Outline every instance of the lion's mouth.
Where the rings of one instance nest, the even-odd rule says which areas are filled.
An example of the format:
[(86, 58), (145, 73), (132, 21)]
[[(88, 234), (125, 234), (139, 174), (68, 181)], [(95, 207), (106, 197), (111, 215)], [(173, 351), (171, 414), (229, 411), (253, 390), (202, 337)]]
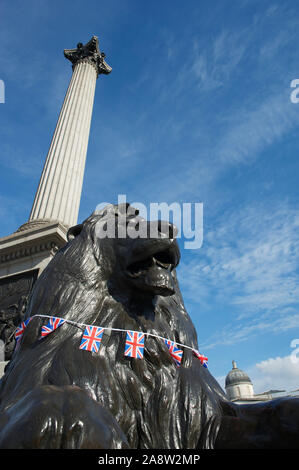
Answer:
[(155, 267), (159, 267), (171, 271), (176, 266), (177, 262), (175, 255), (175, 253), (170, 250), (164, 250), (164, 251), (157, 253), (146, 258), (132, 263), (128, 266), (127, 270), (131, 276), (136, 277), (146, 273), (150, 268)]
[(143, 253), (140, 252), (136, 259), (127, 266), (126, 271), (127, 275), (138, 289), (149, 291), (156, 295), (156, 294), (165, 295), (170, 295), (174, 293), (174, 281), (171, 271), (178, 265), (180, 256), (179, 249), (176, 242), (168, 240), (167, 242), (168, 246), (165, 248), (166, 239), (162, 243), (164, 245), (162, 249), (161, 244), (161, 240), (158, 247), (156, 243), (150, 244), (144, 247)]

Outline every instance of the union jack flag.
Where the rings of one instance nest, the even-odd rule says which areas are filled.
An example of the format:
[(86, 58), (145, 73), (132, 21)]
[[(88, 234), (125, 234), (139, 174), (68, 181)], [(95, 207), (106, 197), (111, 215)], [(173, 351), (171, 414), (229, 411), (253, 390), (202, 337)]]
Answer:
[(61, 319), (62, 318), (51, 317), (48, 324), (43, 326), (41, 332), (41, 337), (45, 337), (50, 333), (57, 329), (60, 326), (65, 323), (65, 320)]
[(20, 341), (25, 330), (25, 329), (30, 321), (31, 319), (31, 317), (29, 318), (20, 324), (17, 328), (15, 332), (15, 337), (17, 344)]
[(164, 341), (167, 346), (169, 350), (170, 354), (174, 360), (177, 366), (180, 366), (183, 354), (183, 350), (178, 349), (177, 344), (172, 341), (165, 339)]
[(145, 334), (141, 332), (129, 331), (127, 331), (126, 341), (125, 346), (125, 356), (142, 359), (143, 358), (144, 350)]
[(193, 350), (193, 354), (199, 359), (202, 365), (206, 368), (207, 368), (207, 366), (208, 358), (200, 353), (199, 352), (198, 350)]
[(102, 338), (104, 330), (104, 328), (95, 326), (86, 326), (85, 330), (82, 337), (81, 342), (79, 349), (85, 350), (97, 353), (99, 350), (100, 345)]

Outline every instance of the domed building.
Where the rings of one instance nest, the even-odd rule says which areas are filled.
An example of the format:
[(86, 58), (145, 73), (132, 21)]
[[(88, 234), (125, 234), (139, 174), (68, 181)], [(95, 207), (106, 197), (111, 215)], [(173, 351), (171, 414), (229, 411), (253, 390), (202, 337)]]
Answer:
[(247, 373), (237, 367), (236, 361), (232, 360), (232, 369), (227, 375), (225, 381), (225, 387), (227, 396), (229, 400), (240, 403), (254, 402), (265, 401), (269, 400), (273, 397), (269, 394), (261, 394), (255, 395), (253, 385)]
[(252, 398), (254, 395), (254, 391), (252, 383), (248, 375), (242, 370), (237, 367), (236, 361), (232, 361), (233, 368), (227, 375), (225, 381), (225, 387), (228, 398), (233, 401), (233, 400), (241, 398)]

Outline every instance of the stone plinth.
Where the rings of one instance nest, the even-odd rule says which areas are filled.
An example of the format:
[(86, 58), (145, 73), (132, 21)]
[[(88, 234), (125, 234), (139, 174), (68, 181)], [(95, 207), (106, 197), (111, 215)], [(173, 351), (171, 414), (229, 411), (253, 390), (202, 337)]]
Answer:
[(33, 269), (39, 269), (39, 275), (55, 254), (67, 241), (67, 227), (57, 221), (53, 221), (46, 223), (35, 224), (25, 230), (21, 230), (0, 239), (0, 278), (7, 276), (13, 275)]
[(29, 296), (35, 281), (51, 260), (55, 254), (67, 242), (67, 227), (56, 221), (47, 222), (43, 221), (38, 224), (36, 220), (34, 224), (25, 224), (16, 232), (11, 235), (0, 239), (0, 339), (4, 341), (5, 345), (5, 361), (9, 360), (14, 349), (15, 345), (14, 333), (16, 328), (23, 320), (27, 305)]

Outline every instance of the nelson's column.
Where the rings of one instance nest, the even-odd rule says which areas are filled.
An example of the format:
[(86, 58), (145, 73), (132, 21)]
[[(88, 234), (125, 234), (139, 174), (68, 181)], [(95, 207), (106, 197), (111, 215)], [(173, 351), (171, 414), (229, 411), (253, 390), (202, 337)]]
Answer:
[(59, 116), (37, 190), (28, 222), (24, 224), (14, 233), (0, 239), (0, 337), (5, 343), (5, 360), (9, 359), (14, 346), (14, 331), (22, 319), (22, 315), (26, 308), (27, 299), (34, 282), (53, 257), (58, 249), (66, 243), (66, 236), (68, 228), (77, 223), (84, 173), (96, 83), (98, 75), (111, 73), (111, 68), (104, 60), (105, 54), (100, 52), (98, 38), (94, 35), (89, 42), (84, 45), (80, 42), (75, 49), (64, 50), (64, 55), (72, 64), (73, 72)]

